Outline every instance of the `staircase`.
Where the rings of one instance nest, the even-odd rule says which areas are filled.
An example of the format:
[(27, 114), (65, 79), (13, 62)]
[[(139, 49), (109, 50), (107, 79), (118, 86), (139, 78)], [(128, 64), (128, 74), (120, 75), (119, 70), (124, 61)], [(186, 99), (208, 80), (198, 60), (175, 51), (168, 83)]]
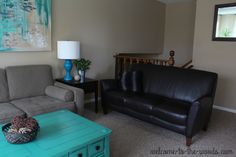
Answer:
[(192, 69), (194, 67), (192, 63), (193, 63), (191, 59), (190, 61), (189, 61), (182, 66), (180, 67), (183, 68), (188, 69)]
[[(164, 66), (175, 66), (175, 60), (174, 55), (175, 57), (175, 51), (171, 50), (169, 53), (169, 55), (168, 59), (161, 59), (159, 58), (160, 54), (152, 53), (117, 53), (114, 57), (116, 61), (115, 66), (115, 78), (118, 78), (124, 71), (128, 70), (129, 66), (133, 64), (152, 64)], [(193, 68), (192, 60), (191, 60), (182, 66), (179, 67), (189, 69)]]

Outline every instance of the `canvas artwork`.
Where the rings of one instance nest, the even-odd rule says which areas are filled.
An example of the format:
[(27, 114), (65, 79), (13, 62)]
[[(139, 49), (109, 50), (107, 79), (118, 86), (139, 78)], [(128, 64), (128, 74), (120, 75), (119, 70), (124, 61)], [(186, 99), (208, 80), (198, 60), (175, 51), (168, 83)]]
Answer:
[(51, 0), (0, 0), (0, 52), (24, 51), (47, 51), (51, 50)]

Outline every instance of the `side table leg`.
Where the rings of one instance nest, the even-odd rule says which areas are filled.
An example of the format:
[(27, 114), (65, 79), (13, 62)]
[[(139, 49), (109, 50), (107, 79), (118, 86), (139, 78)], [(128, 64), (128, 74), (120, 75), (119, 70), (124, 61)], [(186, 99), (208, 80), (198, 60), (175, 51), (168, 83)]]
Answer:
[(95, 113), (98, 113), (98, 85), (96, 85), (95, 90)]

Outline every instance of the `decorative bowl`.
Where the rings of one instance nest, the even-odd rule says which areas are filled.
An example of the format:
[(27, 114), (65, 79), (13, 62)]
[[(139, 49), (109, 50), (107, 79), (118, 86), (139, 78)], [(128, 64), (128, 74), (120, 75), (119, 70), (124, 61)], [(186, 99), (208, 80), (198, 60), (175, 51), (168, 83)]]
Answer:
[(30, 132), (23, 133), (13, 132), (9, 132), (9, 131), (11, 128), (11, 123), (9, 123), (7, 124), (2, 127), (2, 131), (4, 134), (7, 141), (12, 144), (21, 144), (30, 142), (34, 140), (37, 136), (37, 135), (39, 128)]

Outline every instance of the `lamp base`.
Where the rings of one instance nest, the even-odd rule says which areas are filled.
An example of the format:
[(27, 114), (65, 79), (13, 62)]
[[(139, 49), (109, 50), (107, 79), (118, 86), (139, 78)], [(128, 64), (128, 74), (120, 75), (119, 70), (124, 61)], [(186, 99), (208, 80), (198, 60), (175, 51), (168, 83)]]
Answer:
[(66, 59), (64, 63), (64, 66), (66, 73), (65, 77), (64, 75), (64, 80), (67, 81), (71, 81), (73, 78), (70, 73), (73, 66), (72, 61), (68, 59)]

